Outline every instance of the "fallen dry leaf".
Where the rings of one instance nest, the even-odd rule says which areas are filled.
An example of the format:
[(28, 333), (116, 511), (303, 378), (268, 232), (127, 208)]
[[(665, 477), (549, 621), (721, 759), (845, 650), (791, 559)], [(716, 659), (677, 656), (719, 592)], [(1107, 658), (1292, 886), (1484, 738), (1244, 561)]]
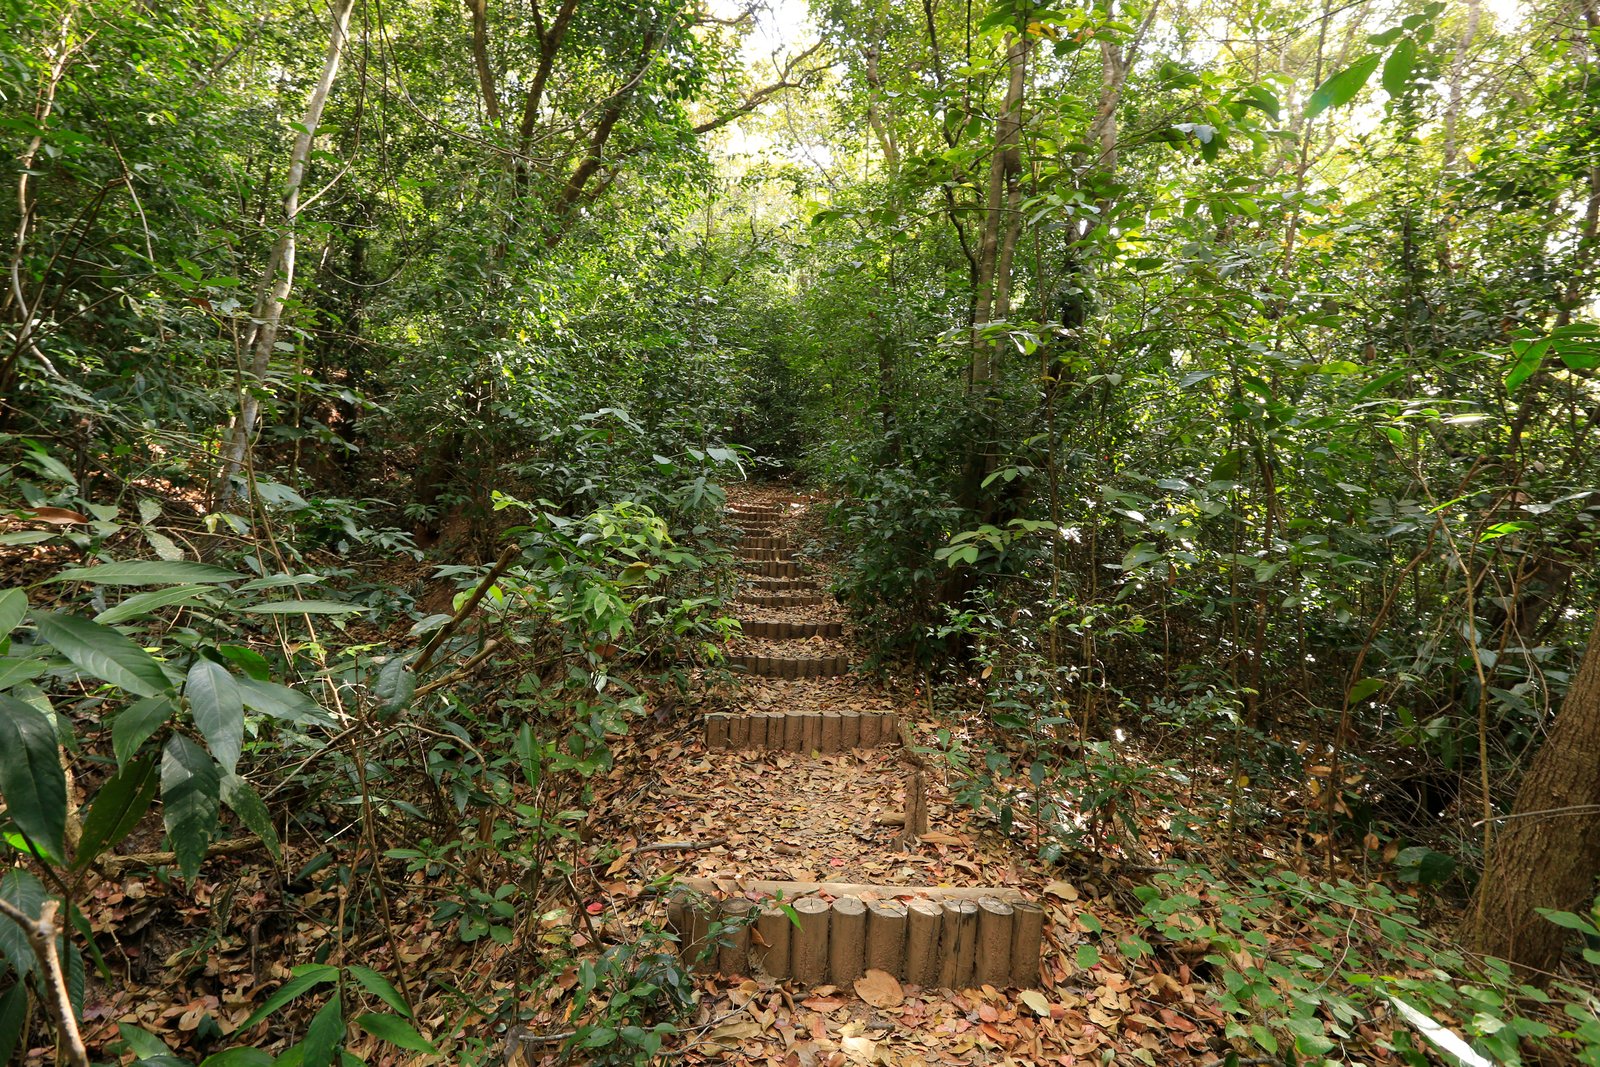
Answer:
[(1020, 1001), (1041, 1018), (1050, 1016), (1051, 1012), (1048, 1000), (1042, 993), (1036, 990), (1024, 990), (1019, 996)]
[(904, 1001), (904, 993), (900, 983), (895, 977), (881, 970), (869, 969), (863, 976), (855, 981), (854, 986), (857, 995), (868, 1004), (880, 1008), (891, 1008), (900, 1006)]

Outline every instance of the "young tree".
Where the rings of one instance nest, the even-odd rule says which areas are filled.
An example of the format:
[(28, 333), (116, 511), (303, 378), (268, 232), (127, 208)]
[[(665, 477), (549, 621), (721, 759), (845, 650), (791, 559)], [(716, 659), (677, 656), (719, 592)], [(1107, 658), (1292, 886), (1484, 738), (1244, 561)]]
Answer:
[(257, 298), (253, 326), (247, 346), (248, 368), (241, 368), (239, 410), (231, 428), (215, 493), (219, 507), (231, 498), (233, 478), (242, 470), (260, 411), (260, 394), (264, 389), (285, 306), (293, 287), (297, 246), (297, 229), (301, 212), (300, 195), (322, 113), (334, 84), (347, 41), (354, 0), (336, 0), (332, 15), (332, 27), (321, 76), (310, 93), (291, 155), (282, 198), (281, 232), (272, 249)]

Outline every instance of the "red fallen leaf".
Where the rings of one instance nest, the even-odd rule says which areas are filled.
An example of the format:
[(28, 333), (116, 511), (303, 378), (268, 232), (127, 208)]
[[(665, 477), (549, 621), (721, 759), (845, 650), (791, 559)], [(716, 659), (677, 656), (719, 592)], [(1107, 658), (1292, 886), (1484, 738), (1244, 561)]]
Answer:
[(803, 1006), (819, 1012), (831, 1012), (843, 1006), (845, 1002), (842, 998), (830, 997), (814, 997), (801, 1002)]
[(598, 915), (602, 913), (604, 909), (603, 903), (596, 901), (588, 904), (585, 909), (588, 914), (593, 915)]
[(978, 1014), (981, 1020), (985, 1022), (992, 1023), (997, 1021), (999, 1016), (998, 1010), (992, 1004), (982, 1004), (978, 1010)]
[(1006, 1034), (997, 1027), (989, 1023), (984, 1023), (981, 1027), (982, 1032), (997, 1044), (1008, 1046), (1015, 1041), (1014, 1036)]
[(1163, 1023), (1170, 1029), (1175, 1029), (1186, 1032), (1193, 1032), (1196, 1028), (1194, 1023), (1170, 1009), (1163, 1008), (1158, 1013)]
[(41, 521), (55, 525), (64, 525), (85, 524), (91, 521), (89, 517), (73, 510), (61, 508), (44, 506), (30, 509), (19, 509), (20, 513), (27, 519), (35, 521)]

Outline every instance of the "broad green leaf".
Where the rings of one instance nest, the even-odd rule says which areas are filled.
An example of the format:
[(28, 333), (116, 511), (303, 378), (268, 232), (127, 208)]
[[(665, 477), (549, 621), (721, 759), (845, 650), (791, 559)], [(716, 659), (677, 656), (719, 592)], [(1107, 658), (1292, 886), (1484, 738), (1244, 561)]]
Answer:
[(396, 655), (391, 658), (380, 671), (374, 687), (374, 693), (379, 703), (378, 714), (380, 721), (387, 721), (402, 712), (410, 703), (417, 685), (416, 675), (410, 670), (404, 656)]
[(105, 586), (138, 586), (194, 583), (219, 584), (244, 580), (247, 575), (209, 564), (183, 561), (126, 561), (65, 570), (52, 577), (49, 582), (79, 581)]
[(221, 799), (239, 817), (240, 821), (266, 844), (275, 859), (281, 861), (280, 845), (269, 811), (257, 792), (246, 780), (231, 772), (223, 776), (221, 784)]
[(242, 749), (244, 714), (243, 698), (233, 678), (226, 669), (212, 661), (202, 658), (196, 660), (190, 669), (184, 691), (196, 725), (206, 740), (212, 754), (228, 773), (235, 772)]
[(1380, 62), (1381, 53), (1371, 53), (1359, 59), (1350, 66), (1326, 79), (1311, 95), (1306, 106), (1305, 117), (1309, 120), (1330, 107), (1341, 106), (1353, 99), (1366, 83)]
[(49, 669), (47, 664), (42, 660), (30, 658), (0, 658), (0, 692), (30, 680), (44, 673)]
[(239, 645), (223, 644), (216, 647), (218, 652), (237, 666), (248, 676), (260, 681), (269, 681), (271, 676), (271, 667), (266, 658), (253, 650)]
[(82, 870), (99, 854), (112, 848), (131, 832), (149, 809), (159, 785), (154, 758), (145, 756), (128, 763), (108, 780), (96, 796), (84, 821), (82, 832), (72, 866), (74, 870)]
[(347, 967), (348, 973), (370, 992), (406, 1018), (411, 1018), (413, 1013), (395, 987), (382, 974), (368, 967), (352, 964)]
[(0, 1063), (10, 1063), (22, 1036), (30, 1005), (30, 992), (26, 985), (20, 982), (13, 985), (0, 999)]
[(332, 1067), (335, 1056), (344, 1038), (345, 1025), (340, 994), (336, 990), (334, 995), (314, 1016), (302, 1045), (304, 1050), (303, 1067)]
[(61, 766), (56, 732), (49, 718), (36, 707), (6, 694), (0, 694), (0, 766), (0, 795), (5, 799), (6, 813), (22, 833), (56, 857), (63, 856), (67, 805), (65, 774)]
[(1381, 690), (1386, 684), (1383, 679), (1373, 678), (1364, 678), (1351, 687), (1348, 697), (1349, 703), (1354, 704), (1366, 699)]
[(274, 1061), (271, 1055), (253, 1047), (237, 1047), (210, 1056), (201, 1062), (200, 1067), (271, 1067)]
[(417, 1032), (410, 1023), (398, 1016), (368, 1013), (357, 1018), (356, 1024), (368, 1033), (403, 1049), (437, 1055), (437, 1049)]
[(300, 691), (280, 684), (248, 677), (242, 678), (235, 677), (235, 682), (247, 707), (257, 712), (300, 724), (328, 726), (336, 725), (336, 721), (328, 711)]
[(1076, 963), (1079, 968), (1085, 970), (1091, 969), (1099, 964), (1101, 958), (1098, 947), (1085, 943), (1078, 946), (1076, 952)]
[(1417, 45), (1414, 38), (1407, 37), (1398, 44), (1384, 63), (1381, 79), (1381, 84), (1391, 97), (1397, 98), (1401, 96), (1410, 80), (1417, 53)]
[(132, 619), (164, 607), (201, 601), (212, 591), (209, 587), (192, 585), (174, 586), (154, 591), (136, 594), (96, 615), (94, 622), (104, 625), (111, 625)]
[(1132, 571), (1143, 565), (1162, 558), (1162, 554), (1152, 542), (1140, 542), (1135, 545), (1125, 554), (1121, 566), (1124, 571)]
[(1537, 913), (1554, 924), (1564, 928), (1582, 932), (1592, 936), (1596, 934), (1597, 930), (1594, 922), (1573, 913), (1545, 908), (1535, 908)]
[(154, 696), (168, 690), (171, 685), (161, 664), (131, 640), (116, 630), (76, 616), (54, 613), (37, 613), (35, 620), (41, 637), (84, 673), (118, 686), (138, 696)]
[(1535, 374), (1540, 368), (1550, 344), (1548, 337), (1531, 342), (1513, 342), (1512, 349), (1516, 361), (1505, 377), (1505, 385), (1508, 392), (1513, 392)]
[(172, 1056), (172, 1049), (157, 1036), (142, 1028), (128, 1023), (118, 1023), (118, 1033), (127, 1049), (135, 1054), (141, 1060), (151, 1057)]
[(304, 964), (291, 969), (292, 978), (276, 991), (254, 1012), (241, 1024), (236, 1033), (248, 1031), (288, 1003), (314, 987), (337, 980), (339, 973), (338, 968), (325, 964)]
[(364, 613), (371, 609), (363, 606), (324, 600), (296, 600), (262, 603), (239, 607), (240, 611), (251, 614), (297, 614), (330, 615)]
[(184, 878), (192, 880), (197, 873), (217, 825), (220, 796), (220, 778), (218, 766), (211, 756), (182, 734), (170, 738), (164, 748), (162, 764), (162, 794), (165, 825)]
[[(28, 871), (13, 868), (0, 878), (0, 897), (30, 918), (37, 919), (49, 895), (40, 881)], [(21, 976), (31, 973), (35, 965), (35, 958), (22, 928), (8, 918), (0, 923), (0, 953)]]
[(176, 711), (176, 706), (169, 696), (159, 695), (139, 700), (116, 715), (112, 722), (113, 751), (119, 765), (126, 765), (143, 743), (165, 724)]
[(8, 589), (0, 593), (0, 639), (10, 634), (26, 615), (28, 608), (28, 603), (25, 593), (19, 589)]

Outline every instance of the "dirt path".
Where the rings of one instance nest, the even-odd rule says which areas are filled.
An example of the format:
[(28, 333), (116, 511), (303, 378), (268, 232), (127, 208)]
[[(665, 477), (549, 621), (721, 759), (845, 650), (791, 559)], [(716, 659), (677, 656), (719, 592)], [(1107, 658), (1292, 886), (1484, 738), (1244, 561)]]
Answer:
[[(729, 649), (730, 663), (746, 664), (726, 691), (713, 684), (711, 706), (691, 708), (681, 729), (640, 753), (646, 784), (612, 800), (607, 816), (624, 847), (602, 883), (628, 924), (676, 922), (686, 943), (703, 938), (710, 910), (772, 907), (770, 882), (787, 882), (786, 902), (810, 898), (835, 919), (825, 962), (800, 976), (811, 934), (785, 919), (732, 935), (698, 972), (701, 1005), (676, 1056), (681, 1062), (841, 1067), (846, 1064), (1100, 1063), (1105, 1052), (1149, 1064), (1215, 1061), (1212, 1020), (1199, 1017), (1188, 973), (1122, 966), (1108, 950), (1091, 966), (1076, 948), (1106, 940), (1076, 887), (1032, 860), (1029, 850), (952, 798), (948, 782), (933, 764), (925, 775), (927, 832), (908, 844), (901, 827), (913, 761), (899, 742), (930, 743), (934, 728), (913, 690), (876, 685), (844, 665), (860, 662), (846, 625), (842, 637), (740, 638)], [(749, 487), (730, 494), (730, 518), (744, 529), (737, 547), (748, 558), (737, 611), (742, 623), (846, 623), (843, 611), (826, 594), (826, 569), (807, 558), (812, 499)], [(915, 938), (908, 923), (893, 973), (870, 970), (836, 934), (858, 935), (852, 902), (842, 905), (823, 882), (873, 886), (847, 893), (892, 924), (897, 907), (919, 901), (944, 924), (933, 943), (941, 980), (919, 981), (908, 971)], [(825, 715), (857, 737), (889, 713), (905, 726), (897, 738), (825, 751)], [(716, 891), (675, 910), (650, 888), (673, 880), (718, 879)], [(1042, 915), (1042, 937), (1024, 931), (1018, 948), (1015, 917), (995, 936), (1006, 902)], [(951, 889), (987, 896), (981, 932), (969, 905), (925, 901)], [(769, 972), (774, 932), (790, 940), (776, 976)], [(804, 660), (819, 665), (820, 677), (782, 677)]]

